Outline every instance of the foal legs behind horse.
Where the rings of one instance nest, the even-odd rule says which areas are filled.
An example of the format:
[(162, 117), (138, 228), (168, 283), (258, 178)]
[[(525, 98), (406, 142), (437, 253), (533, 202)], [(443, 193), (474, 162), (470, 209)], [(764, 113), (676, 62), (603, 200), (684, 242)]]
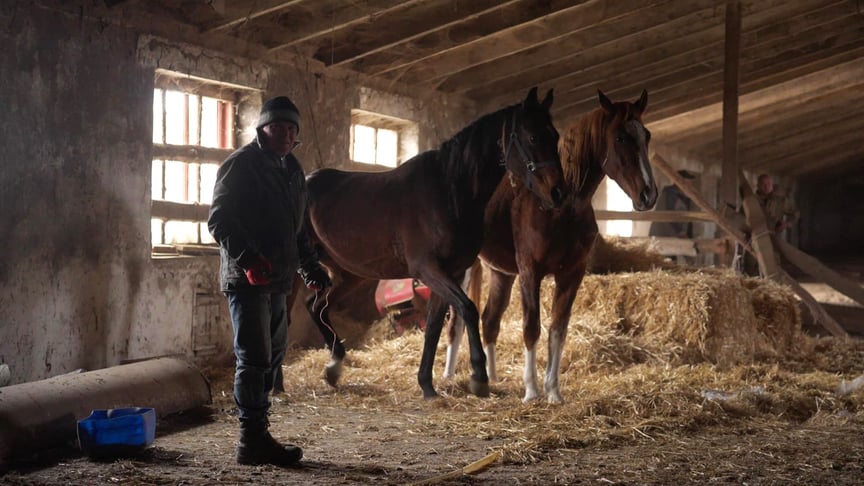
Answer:
[[(490, 273), (489, 298), (482, 314), (482, 336), (487, 362), (487, 371), (490, 381), (497, 381), (496, 360), (496, 344), (500, 327), (500, 320), (510, 301), (512, 286), (515, 276), (494, 271)], [(449, 330), (449, 342), (447, 350), (447, 359), (444, 376), (451, 379), (455, 374), (458, 353), (464, 333), (464, 323), (458, 316), (452, 320)], [(467, 286), (469, 297), (476, 305), (480, 306), (483, 275), (483, 267), (479, 260), (471, 268), (469, 280), (463, 283), (463, 287)]]

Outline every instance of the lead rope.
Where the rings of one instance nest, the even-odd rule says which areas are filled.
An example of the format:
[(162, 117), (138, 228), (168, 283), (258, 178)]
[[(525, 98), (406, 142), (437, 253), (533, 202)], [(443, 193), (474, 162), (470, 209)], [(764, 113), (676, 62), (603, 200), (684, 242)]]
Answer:
[[(320, 322), (329, 330), (333, 336), (333, 340), (330, 346), (331, 358), (333, 357), (336, 341), (337, 335), (335, 331), (331, 325), (324, 319), (324, 312), (329, 305), (329, 295), (332, 288), (328, 288), (325, 293), (324, 298), (324, 305), (319, 313), (318, 317)], [(315, 297), (313, 301), (313, 308), (315, 308), (317, 304), (320, 292), (321, 291), (315, 290)]]

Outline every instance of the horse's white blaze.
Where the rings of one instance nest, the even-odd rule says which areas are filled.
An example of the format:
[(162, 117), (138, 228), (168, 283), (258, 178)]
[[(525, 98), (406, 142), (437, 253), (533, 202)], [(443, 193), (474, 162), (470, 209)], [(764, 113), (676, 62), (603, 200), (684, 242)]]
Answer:
[(549, 336), (548, 350), (549, 356), (545, 378), (544, 385), (548, 403), (562, 403), (563, 401), (560, 393), (559, 386), (560, 364), (565, 340), (557, 330), (551, 330)]
[(487, 375), (491, 383), (497, 381), (496, 362), (496, 343), (488, 343), (484, 348), (486, 354), (487, 360)]
[(652, 183), (652, 178), (649, 172), (649, 163), (647, 158), (640, 156), (640, 168), (643, 179), (646, 187), (651, 187)]
[(525, 387), (525, 394), (523, 398), (523, 402), (528, 402), (538, 398), (539, 397), (537, 382), (536, 359), (536, 349), (534, 348), (530, 349), (526, 348), (525, 355), (525, 363), (523, 376), (523, 380)]
[(455, 375), (458, 352), (464, 335), (465, 325), (461, 318), (456, 317), (453, 321), (452, 339), (447, 349), (446, 360), (444, 374), (444, 378), (451, 378)]

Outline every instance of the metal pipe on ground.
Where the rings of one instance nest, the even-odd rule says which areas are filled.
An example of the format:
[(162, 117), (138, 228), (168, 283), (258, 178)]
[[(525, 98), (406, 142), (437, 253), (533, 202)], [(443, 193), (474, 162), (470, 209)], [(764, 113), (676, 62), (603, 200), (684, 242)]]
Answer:
[(173, 357), (160, 357), (88, 372), (62, 375), (44, 380), (0, 388), (0, 464), (14, 457), (65, 444), (77, 438), (77, 421), (89, 416), (92, 410), (133, 407), (153, 408), (159, 417), (211, 403), (210, 386), (203, 374), (192, 364), (183, 358)]

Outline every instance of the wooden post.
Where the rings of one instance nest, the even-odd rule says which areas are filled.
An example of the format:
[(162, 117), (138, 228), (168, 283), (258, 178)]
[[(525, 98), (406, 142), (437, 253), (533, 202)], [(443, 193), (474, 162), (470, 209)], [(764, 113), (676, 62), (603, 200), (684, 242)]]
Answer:
[(740, 39), (741, 23), (741, 9), (739, 0), (728, 0), (726, 4), (726, 17), (724, 74), (723, 119), (723, 161), (719, 194), (722, 207), (729, 205), (737, 208), (738, 196), (736, 179), (738, 175), (737, 150), (739, 80)]
[(765, 277), (774, 279), (780, 268), (773, 247), (771, 236), (774, 228), (768, 228), (764, 211), (752, 189), (743, 174), (739, 171), (740, 190), (742, 197), (742, 202), (751, 235), (751, 245), (753, 246), (761, 274)]

